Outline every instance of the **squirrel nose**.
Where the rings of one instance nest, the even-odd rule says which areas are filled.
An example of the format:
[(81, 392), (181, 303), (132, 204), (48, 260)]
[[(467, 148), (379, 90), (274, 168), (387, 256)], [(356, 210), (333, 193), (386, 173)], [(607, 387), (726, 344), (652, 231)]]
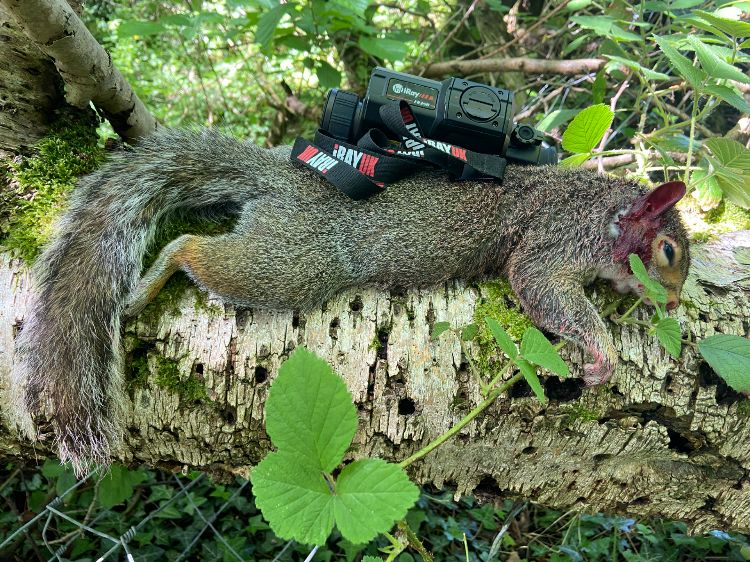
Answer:
[(667, 310), (672, 310), (676, 308), (677, 308), (678, 304), (679, 304), (677, 300), (669, 300), (666, 305)]

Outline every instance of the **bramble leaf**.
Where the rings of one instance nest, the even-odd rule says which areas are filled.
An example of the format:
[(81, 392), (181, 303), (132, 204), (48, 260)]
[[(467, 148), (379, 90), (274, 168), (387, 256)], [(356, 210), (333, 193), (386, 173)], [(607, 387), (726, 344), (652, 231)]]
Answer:
[(708, 337), (698, 342), (698, 348), (701, 354), (717, 374), (723, 378), (730, 387), (739, 392), (750, 394), (750, 339), (735, 335), (717, 334)]
[(334, 506), (334, 515), (337, 528), (348, 541), (357, 544), (367, 543), (381, 533), (388, 531), (398, 519), (402, 519), (419, 497), (419, 490), (409, 479), (404, 470), (400, 466), (388, 463), (380, 459), (362, 459), (347, 465), (337, 479)]
[(304, 544), (323, 545), (333, 529), (334, 519), (334, 497), (319, 468), (302, 462), (298, 454), (286, 452), (271, 452), (251, 472), (252, 490), (256, 503), (276, 535), (283, 539), (297, 541)]
[(502, 351), (511, 359), (515, 359), (518, 355), (518, 349), (515, 343), (495, 319), (489, 317), (485, 317), (485, 321), (492, 334)]
[(564, 377), (569, 374), (569, 370), (568, 366), (562, 359), (557, 351), (542, 333), (542, 332), (531, 326), (524, 332), (521, 344), (521, 353), (524, 359), (532, 363)]
[(462, 330), (461, 335), (461, 339), (464, 341), (469, 341), (473, 339), (477, 334), (479, 330), (478, 326), (473, 323), (465, 326)]
[(681, 75), (695, 87), (700, 87), (706, 77), (706, 73), (701, 69), (694, 66), (691, 61), (671, 45), (666, 37), (653, 36), (662, 51)]
[(438, 322), (434, 324), (433, 329), (431, 335), (431, 339), (434, 340), (438, 339), (445, 331), (450, 330), (451, 326), (450, 322)]
[(656, 336), (664, 347), (673, 358), (678, 359), (681, 352), (681, 330), (677, 319), (666, 317), (659, 320), (656, 326)]
[(287, 453), (294, 453), (298, 461), (326, 472), (332, 471), (341, 461), (356, 431), (357, 425), (357, 413), (345, 384), (326, 362), (303, 347), (298, 347), (281, 367), (277, 378), (271, 387), (266, 403), (266, 430), (274, 445)]
[(644, 285), (645, 291), (644, 296), (655, 302), (662, 303), (666, 303), (667, 299), (667, 293), (665, 288), (658, 282), (650, 278), (645, 267), (640, 257), (635, 254), (629, 254), (629, 261), (631, 269), (636, 278)]
[(516, 364), (539, 401), (543, 404), (547, 403), (543, 388), (538, 378), (536, 370), (528, 361), (519, 358), (513, 361)]
[(603, 104), (597, 104), (589, 107), (578, 113), (567, 128), (562, 139), (562, 145), (565, 150), (576, 153), (587, 153), (592, 151), (600, 141), (605, 133), (609, 128), (615, 115), (610, 108)]

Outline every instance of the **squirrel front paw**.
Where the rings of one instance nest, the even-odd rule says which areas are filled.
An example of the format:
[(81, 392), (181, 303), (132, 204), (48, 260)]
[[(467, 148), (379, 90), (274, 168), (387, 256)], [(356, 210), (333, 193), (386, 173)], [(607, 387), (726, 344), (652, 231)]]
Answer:
[(589, 351), (594, 359), (593, 363), (584, 364), (584, 375), (583, 379), (587, 387), (605, 383), (611, 377), (614, 372), (617, 359), (613, 349), (612, 354), (608, 354), (597, 347), (590, 346)]

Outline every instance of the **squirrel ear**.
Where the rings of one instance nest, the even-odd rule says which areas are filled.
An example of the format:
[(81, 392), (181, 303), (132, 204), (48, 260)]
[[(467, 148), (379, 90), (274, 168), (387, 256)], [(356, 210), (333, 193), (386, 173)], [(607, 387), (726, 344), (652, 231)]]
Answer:
[(686, 193), (686, 185), (681, 181), (672, 181), (661, 185), (636, 200), (633, 205), (631, 213), (645, 217), (657, 217), (673, 207)]

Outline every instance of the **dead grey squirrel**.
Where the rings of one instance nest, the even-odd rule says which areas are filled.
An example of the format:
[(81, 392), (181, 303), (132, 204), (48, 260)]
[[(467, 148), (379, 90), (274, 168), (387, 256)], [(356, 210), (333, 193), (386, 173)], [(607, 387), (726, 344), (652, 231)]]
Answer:
[[(105, 463), (122, 440), (125, 397), (120, 332), (120, 316), (140, 312), (176, 270), (183, 269), (202, 288), (238, 305), (271, 309), (311, 308), (350, 286), (410, 287), (432, 285), (451, 278), (475, 279), (505, 274), (528, 314), (540, 326), (582, 346), (594, 360), (584, 368), (587, 384), (604, 383), (612, 373), (618, 358), (610, 334), (582, 288), (596, 277), (608, 278), (621, 291), (642, 289), (629, 272), (627, 254), (637, 252), (648, 265), (649, 273), (668, 288), (669, 307), (676, 306), (689, 265), (688, 238), (674, 205), (685, 193), (684, 183), (674, 181), (652, 191), (637, 183), (578, 169), (508, 166), (502, 183), (452, 181), (442, 172), (423, 172), (393, 185), (377, 196), (359, 202), (348, 198), (320, 178), (289, 163), (289, 148), (269, 150), (210, 131), (161, 130), (131, 151), (121, 152), (95, 173), (81, 180), (50, 244), (33, 267), (37, 295), (19, 333), (13, 381), (15, 422), (30, 436), (36, 436), (35, 417), (42, 414), (52, 421), (61, 461), (71, 461), (79, 473), (91, 462)], [(168, 244), (141, 280), (142, 259), (157, 229), (174, 213), (196, 212), (219, 205), (242, 213), (232, 233), (216, 236), (182, 236)]]

